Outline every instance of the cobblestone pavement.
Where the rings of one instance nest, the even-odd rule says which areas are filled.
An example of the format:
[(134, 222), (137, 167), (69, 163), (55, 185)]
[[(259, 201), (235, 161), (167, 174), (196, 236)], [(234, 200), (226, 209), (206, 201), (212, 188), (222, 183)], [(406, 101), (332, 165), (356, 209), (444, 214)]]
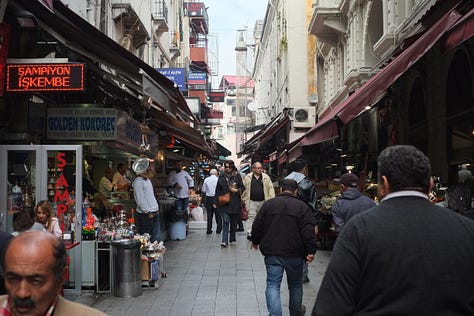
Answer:
[[(183, 316), (237, 315), (260, 316), (268, 315), (265, 298), (265, 282), (266, 274), (262, 253), (249, 249), (250, 244), (246, 238), (246, 233), (237, 233), (237, 243), (223, 249), (220, 246), (220, 235), (207, 235), (203, 229), (191, 229), (186, 239), (178, 241), (168, 241), (164, 244), (167, 248), (164, 258), (164, 267), (167, 277), (162, 279), (157, 288), (144, 289), (142, 295), (134, 298), (127, 298), (115, 297), (111, 294), (98, 294), (85, 292), (78, 296), (68, 298), (93, 307), (113, 316), (130, 315), (160, 315)], [(310, 283), (304, 285), (304, 294), (303, 303), (307, 308), (307, 315), (309, 315), (330, 257), (330, 251), (318, 251), (315, 258), (309, 269)], [(288, 291), (285, 278), (282, 283), (281, 291), (283, 315), (289, 315), (288, 306)]]

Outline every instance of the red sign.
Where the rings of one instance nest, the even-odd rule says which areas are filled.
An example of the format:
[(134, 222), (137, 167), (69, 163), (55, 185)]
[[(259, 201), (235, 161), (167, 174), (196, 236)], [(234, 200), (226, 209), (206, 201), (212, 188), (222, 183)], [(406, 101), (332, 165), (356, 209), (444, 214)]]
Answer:
[(66, 63), (64, 64), (11, 64), (7, 65), (7, 84), (6, 91), (13, 91), (26, 92), (35, 91), (84, 91), (84, 79), (85, 65), (81, 63)]
[(3, 96), (4, 90), (4, 86), (5, 70), (6, 62), (8, 55), (8, 50), (10, 38), (10, 27), (8, 24), (4, 23), (0, 23), (0, 96)]
[(224, 91), (210, 91), (208, 94), (208, 98), (210, 102), (224, 102), (225, 100), (225, 95)]

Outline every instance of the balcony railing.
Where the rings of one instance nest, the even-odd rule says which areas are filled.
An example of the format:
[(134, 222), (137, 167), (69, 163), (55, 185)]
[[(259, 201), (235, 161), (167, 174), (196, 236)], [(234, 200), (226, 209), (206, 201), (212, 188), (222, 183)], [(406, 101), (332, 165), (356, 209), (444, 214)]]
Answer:
[(152, 13), (153, 19), (158, 20), (164, 19), (164, 20), (167, 24), (168, 20), (168, 8), (166, 3), (165, 0), (154, 0), (153, 2)]

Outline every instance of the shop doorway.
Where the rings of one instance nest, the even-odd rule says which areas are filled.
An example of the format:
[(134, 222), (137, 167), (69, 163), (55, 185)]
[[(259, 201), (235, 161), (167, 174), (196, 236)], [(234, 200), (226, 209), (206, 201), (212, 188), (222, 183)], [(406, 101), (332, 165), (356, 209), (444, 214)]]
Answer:
[(13, 223), (18, 213), (29, 207), (34, 207), (40, 201), (46, 200), (50, 202), (53, 208), (53, 215), (58, 218), (63, 232), (63, 236), (69, 256), (69, 266), (64, 286), (65, 292), (78, 295), (81, 291), (81, 284), (82, 248), (80, 244), (82, 236), (81, 232), (82, 222), (82, 160), (83, 154), (81, 145), (0, 145), (0, 215), (2, 230), (13, 233)]

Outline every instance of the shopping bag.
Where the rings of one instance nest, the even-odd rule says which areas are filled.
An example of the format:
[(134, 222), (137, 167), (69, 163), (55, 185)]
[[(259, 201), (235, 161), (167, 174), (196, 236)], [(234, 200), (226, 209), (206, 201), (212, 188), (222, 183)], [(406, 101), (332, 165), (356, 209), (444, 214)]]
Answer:
[(248, 212), (247, 210), (244, 202), (242, 202), (241, 205), (241, 218), (244, 222), (245, 221), (248, 219)]

